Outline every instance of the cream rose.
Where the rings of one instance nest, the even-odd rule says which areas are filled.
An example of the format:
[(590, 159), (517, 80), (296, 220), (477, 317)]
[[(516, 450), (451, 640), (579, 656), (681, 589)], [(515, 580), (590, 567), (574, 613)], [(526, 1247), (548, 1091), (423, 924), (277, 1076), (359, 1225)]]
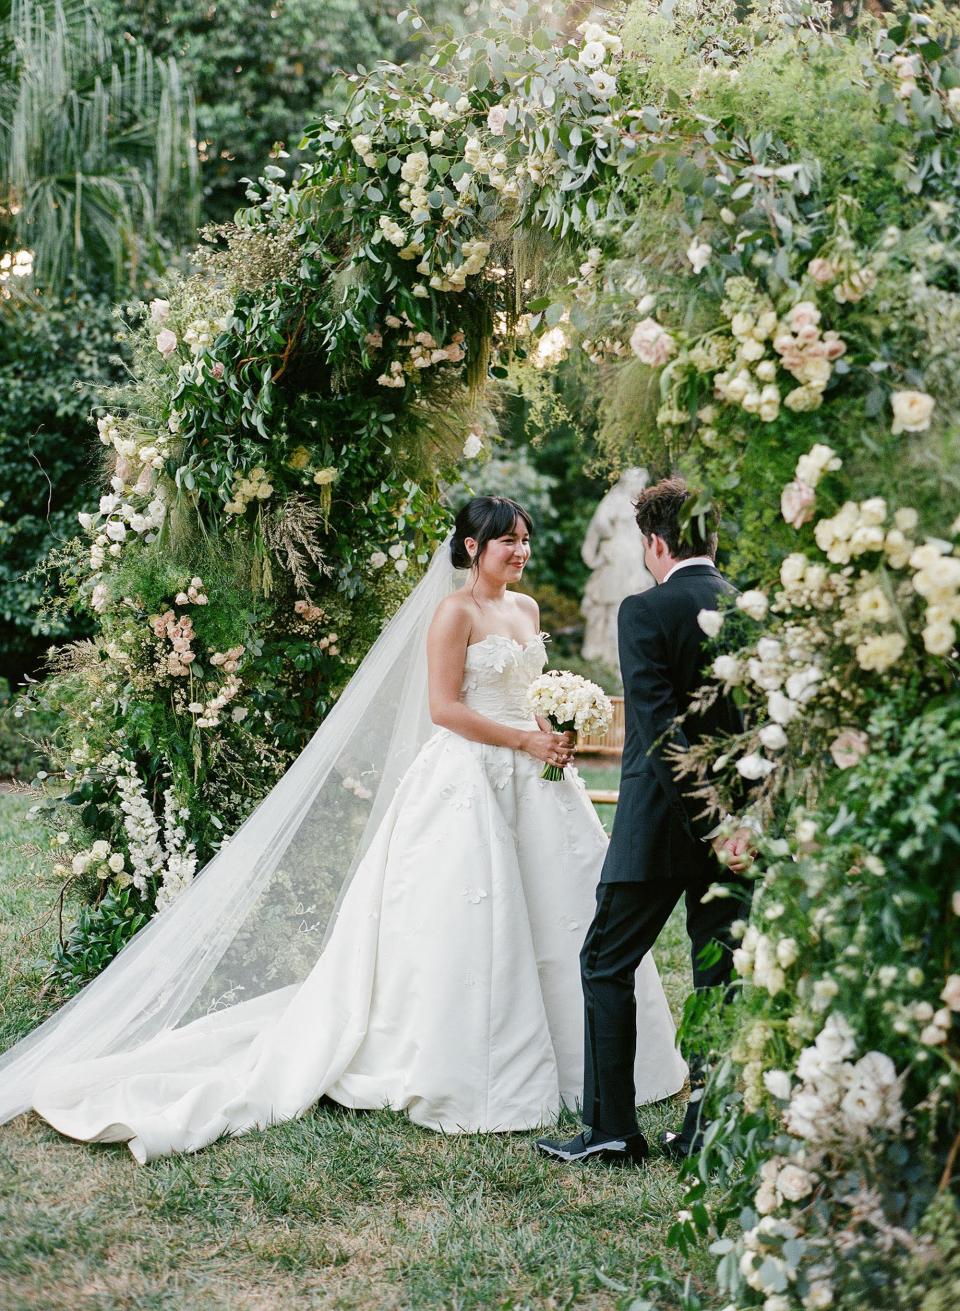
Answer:
[(934, 399), (926, 393), (913, 390), (895, 391), (891, 397), (891, 405), (893, 413), (893, 423), (891, 431), (895, 434), (902, 432), (922, 432), (929, 428), (935, 403)]

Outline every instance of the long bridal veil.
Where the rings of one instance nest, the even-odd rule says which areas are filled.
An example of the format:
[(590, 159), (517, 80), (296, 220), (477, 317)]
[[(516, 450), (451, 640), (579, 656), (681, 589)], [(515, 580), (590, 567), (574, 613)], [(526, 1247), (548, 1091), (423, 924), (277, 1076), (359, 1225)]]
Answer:
[(329, 715), (285, 775), (178, 899), (147, 924), (97, 978), (0, 1059), (0, 1123), (31, 1107), (35, 1080), (46, 1068), (132, 1050), (156, 1035), (227, 1007), (256, 1009), (258, 998), (302, 981), (320, 956), (348, 882), (366, 851), (406, 769), (431, 732), (426, 681), (426, 633), (437, 605), (464, 577), (452, 568), (448, 538), (437, 550), (428, 571), (377, 639)]

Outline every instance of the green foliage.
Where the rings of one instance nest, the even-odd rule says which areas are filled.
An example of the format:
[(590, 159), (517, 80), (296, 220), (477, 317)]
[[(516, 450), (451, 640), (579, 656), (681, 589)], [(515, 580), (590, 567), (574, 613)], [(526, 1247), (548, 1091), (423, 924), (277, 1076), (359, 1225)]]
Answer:
[(196, 217), (197, 182), (191, 95), (182, 85), (175, 59), (157, 60), (147, 48), (132, 41), (111, 48), (95, 10), (86, 4), (23, 0), (0, 6), (0, 255), (26, 248), (32, 255), (34, 285), (60, 294), (73, 280), (117, 294), (141, 283), (149, 269), (156, 273), (170, 254), (170, 242), (190, 236)]
[(96, 906), (82, 908), (64, 943), (57, 947), (49, 976), (62, 985), (75, 986), (95, 978), (132, 936), (147, 922), (149, 915), (139, 904), (132, 888), (109, 889)]
[[(197, 147), (205, 213), (216, 221), (227, 221), (244, 201), (244, 179), (258, 176), (271, 158), (305, 159), (297, 145), (303, 125), (310, 115), (341, 109), (350, 89), (334, 74), (385, 59), (404, 64), (414, 52), (417, 34), (396, 24), (401, 3), (352, 3), (348, 0), (280, 0), (268, 5), (252, 0), (222, 0), (204, 10), (187, 0), (172, 4), (149, 0), (125, 3), (109, 0), (100, 7), (106, 25), (116, 42), (137, 41), (159, 58), (174, 58), (195, 99)], [(455, 16), (456, 10), (443, 4), (429, 4), (423, 14), (432, 20)]]
[(95, 494), (103, 473), (90, 432), (89, 413), (101, 388), (119, 378), (121, 367), (115, 320), (107, 300), (81, 290), (66, 300), (25, 299), (0, 303), (0, 652), (0, 674), (15, 682), (25, 671), (34, 670), (49, 639), (84, 633), (89, 625), (44, 605), (45, 579), (35, 568), (53, 548), (75, 533), (78, 513)]

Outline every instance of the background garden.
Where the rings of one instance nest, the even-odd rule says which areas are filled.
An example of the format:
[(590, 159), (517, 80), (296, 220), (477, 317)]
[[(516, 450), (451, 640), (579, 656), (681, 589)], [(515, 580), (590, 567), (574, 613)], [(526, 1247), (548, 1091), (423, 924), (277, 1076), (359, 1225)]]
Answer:
[[(12, 1305), (181, 1306), (489, 1306), (947, 1308), (960, 1296), (955, 1174), (960, 1146), (956, 625), (960, 618), (960, 488), (957, 480), (960, 24), (950, 4), (636, 3), (626, 9), (355, 10), (314, 2), (303, 6), (111, 7), (0, 4), (0, 315), (0, 421), (3, 669), (14, 702), (4, 715), (3, 769), (31, 787), (4, 800), (4, 1033), (10, 1042), (109, 961), (137, 927), (176, 896), (295, 756), (447, 529), (444, 495), (507, 487), (534, 510), (539, 528), (532, 582), (565, 663), (573, 663), (585, 524), (610, 478), (626, 466), (683, 471), (697, 491), (691, 515), (721, 507), (725, 570), (743, 590), (735, 615), (704, 621), (718, 644), (709, 687), (735, 686), (749, 730), (680, 759), (710, 803), (730, 809), (746, 776), (761, 833), (754, 912), (741, 929), (735, 1004), (692, 1003), (685, 1022), (712, 1026), (717, 1052), (709, 1148), (682, 1178), (664, 1159), (630, 1179), (556, 1174), (537, 1164), (524, 1141), (426, 1141), (396, 1117), (315, 1114), (296, 1125), (138, 1172), (116, 1152), (69, 1146), (33, 1121), (17, 1121), (0, 1140), (11, 1242), (0, 1269)], [(680, 926), (673, 924), (660, 963), (676, 1006), (686, 990)], [(669, 1105), (645, 1112), (650, 1131), (678, 1114)]]

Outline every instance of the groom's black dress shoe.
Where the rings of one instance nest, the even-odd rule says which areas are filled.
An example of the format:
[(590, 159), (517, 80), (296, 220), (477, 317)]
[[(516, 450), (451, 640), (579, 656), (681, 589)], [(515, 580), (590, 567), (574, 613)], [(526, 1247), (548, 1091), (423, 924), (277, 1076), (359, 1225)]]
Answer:
[(547, 1139), (538, 1139), (535, 1145), (538, 1151), (547, 1156), (566, 1163), (590, 1163), (595, 1162), (610, 1165), (641, 1165), (649, 1155), (649, 1147), (642, 1133), (638, 1132), (620, 1137), (601, 1134), (588, 1127), (575, 1137), (565, 1142), (559, 1142)]
[(672, 1131), (664, 1131), (660, 1136), (660, 1142), (665, 1154), (675, 1160), (680, 1161), (700, 1150), (700, 1143), (695, 1141), (692, 1143), (679, 1133)]

